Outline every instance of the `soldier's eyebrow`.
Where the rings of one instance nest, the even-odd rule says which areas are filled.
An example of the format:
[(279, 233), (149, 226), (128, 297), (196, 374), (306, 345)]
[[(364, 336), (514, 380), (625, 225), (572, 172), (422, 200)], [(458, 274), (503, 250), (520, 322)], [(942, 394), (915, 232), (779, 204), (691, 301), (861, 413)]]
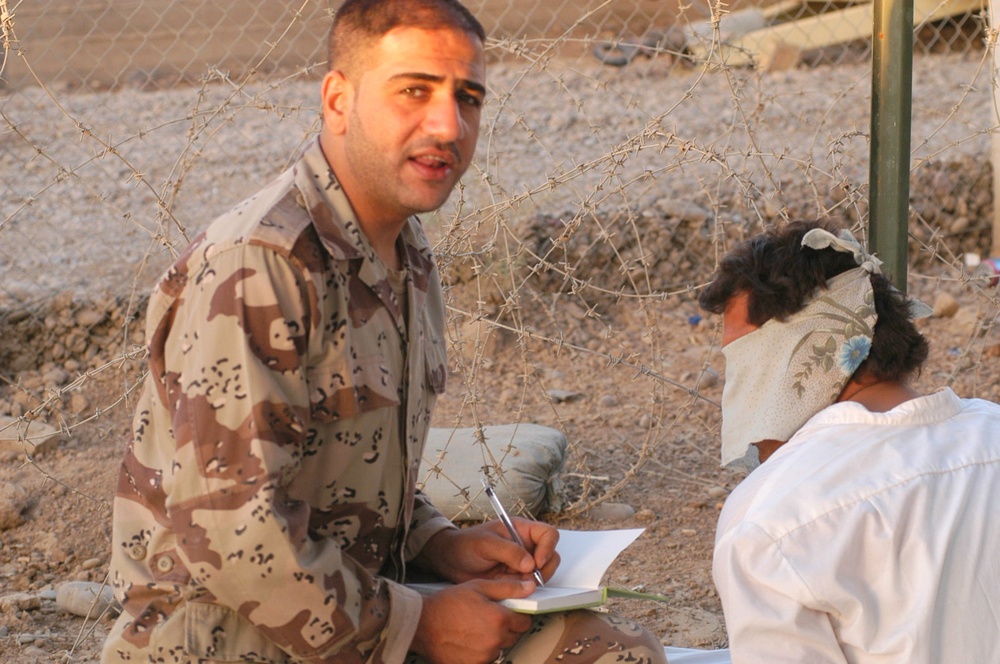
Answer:
[[(404, 72), (392, 76), (389, 80), (401, 80), (399, 79), (424, 81), (439, 84), (443, 83), (446, 79), (442, 76), (420, 72)], [(476, 81), (468, 79), (458, 79), (457, 84), (458, 88), (470, 91), (482, 96), (486, 96), (486, 89), (484, 85)]]

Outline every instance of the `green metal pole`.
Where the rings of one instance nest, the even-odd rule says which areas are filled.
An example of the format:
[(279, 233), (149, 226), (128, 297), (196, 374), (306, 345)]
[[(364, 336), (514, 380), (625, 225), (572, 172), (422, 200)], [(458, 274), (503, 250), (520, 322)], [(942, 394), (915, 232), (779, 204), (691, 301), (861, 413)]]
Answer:
[(870, 250), (883, 260), (885, 273), (899, 290), (906, 292), (908, 254), (907, 249), (908, 227), (911, 114), (912, 94), (913, 0), (874, 0), (872, 101), (871, 126), (869, 238)]

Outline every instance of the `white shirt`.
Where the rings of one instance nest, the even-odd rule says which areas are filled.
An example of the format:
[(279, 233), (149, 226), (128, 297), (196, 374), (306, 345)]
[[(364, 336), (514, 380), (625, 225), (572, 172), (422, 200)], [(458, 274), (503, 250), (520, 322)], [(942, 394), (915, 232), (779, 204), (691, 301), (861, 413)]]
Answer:
[(906, 402), (888, 413), (871, 413), (857, 402), (836, 403), (817, 414), (734, 490), (720, 516), (712, 569), (725, 614), (733, 663), (830, 662), (889, 663), (1000, 663), (1000, 406), (983, 400), (961, 400), (949, 389)]

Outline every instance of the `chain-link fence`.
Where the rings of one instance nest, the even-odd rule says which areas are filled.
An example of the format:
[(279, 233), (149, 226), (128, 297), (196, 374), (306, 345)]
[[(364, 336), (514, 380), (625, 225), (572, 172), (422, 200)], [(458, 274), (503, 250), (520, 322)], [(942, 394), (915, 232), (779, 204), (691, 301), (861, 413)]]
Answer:
[[(476, 161), (445, 208), (425, 218), (448, 283), (451, 381), (435, 420), (440, 429), (533, 421), (560, 429), (569, 442), (554, 519), (575, 517), (614, 502), (644, 505), (668, 538), (690, 531), (701, 546), (662, 547), (666, 567), (710, 548), (713, 511), (688, 511), (699, 491), (724, 489), (733, 478), (715, 466), (721, 367), (714, 321), (702, 320), (694, 296), (731, 242), (790, 217), (834, 217), (863, 236), (867, 214), (872, 3), (787, 0), (764, 5), (609, 1), (484, 0), (467, 3), (488, 28), (489, 90)], [(296, 0), (292, 3), (110, 0), (1, 0), (4, 51), (0, 93), (0, 414), (5, 417), (0, 483), (36, 487), (20, 504), (10, 488), (0, 501), (0, 577), (13, 589), (42, 589), (69, 575), (99, 580), (106, 569), (108, 506), (136, 388), (145, 369), (142, 336), (145, 297), (161, 270), (209, 221), (278, 173), (318, 129), (318, 81), (323, 70), (325, 35), (334, 1)], [(951, 384), (964, 395), (1000, 399), (998, 297), (990, 282), (969, 278), (975, 258), (990, 256), (993, 205), (990, 137), (997, 127), (991, 47), (996, 42), (981, 6), (960, 0), (916, 2), (909, 289), (939, 310), (923, 328), (934, 342), (934, 357), (920, 379), (927, 390)], [(10, 613), (29, 637), (6, 647), (0, 623), (0, 657), (33, 647), (89, 662), (103, 625), (90, 620), (78, 638), (45, 641), (28, 610)], [(83, 525), (42, 548), (17, 534), (48, 519)], [(511, 441), (482, 441), (482, 464), (503, 474)], [(676, 595), (711, 611), (710, 592), (687, 594)], [(430, 467), (447, 456), (447, 448), (428, 451)], [(471, 488), (456, 476), (456, 494)]]
[[(36, 0), (32, 2), (8, 2), (8, 47), (3, 85), (14, 89), (43, 82), (60, 90), (121, 88), (169, 89), (181, 83), (193, 84), (222, 72), (239, 79), (251, 72), (261, 75), (313, 71), (324, 61), (323, 42), (330, 14), (339, 4), (333, 0), (315, 0), (285, 3), (242, 2), (212, 3), (201, 0), (171, 0), (155, 3), (138, 0)], [(685, 60), (715, 59), (729, 64), (756, 63), (765, 67), (787, 67), (799, 61), (832, 64), (863, 61), (870, 52), (872, 2), (787, 0), (714, 5), (707, 0), (686, 3), (657, 0), (588, 2), (531, 0), (469, 2), (496, 42), (495, 54), (535, 53), (598, 59), (612, 66), (623, 66), (636, 57), (658, 57)], [(970, 54), (983, 48), (982, 0), (917, 0), (915, 7), (917, 52)], [(22, 48), (25, 58), (15, 55)]]

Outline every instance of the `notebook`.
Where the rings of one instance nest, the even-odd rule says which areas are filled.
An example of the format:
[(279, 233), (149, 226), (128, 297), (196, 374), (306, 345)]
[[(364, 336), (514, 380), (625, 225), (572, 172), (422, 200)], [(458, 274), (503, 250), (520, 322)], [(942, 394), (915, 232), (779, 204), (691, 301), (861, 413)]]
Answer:
[[(560, 537), (556, 549), (561, 559), (559, 567), (544, 587), (540, 587), (527, 597), (502, 600), (500, 603), (518, 612), (534, 614), (598, 606), (606, 602), (608, 594), (607, 588), (600, 585), (601, 581), (608, 568), (614, 561), (645, 529), (587, 531), (559, 530)], [(423, 583), (409, 586), (423, 593), (430, 593), (450, 585), (446, 583)]]

